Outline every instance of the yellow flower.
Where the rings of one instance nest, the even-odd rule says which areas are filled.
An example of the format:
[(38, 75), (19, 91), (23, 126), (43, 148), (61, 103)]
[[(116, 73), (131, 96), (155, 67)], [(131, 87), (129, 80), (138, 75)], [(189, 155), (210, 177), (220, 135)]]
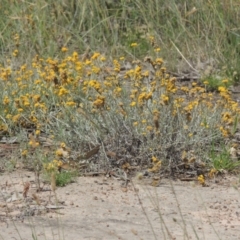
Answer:
[(39, 146), (39, 142), (37, 142), (34, 140), (30, 140), (29, 143), (29, 145), (33, 147), (33, 148), (37, 148), (35, 147)]
[(10, 101), (10, 100), (6, 95), (3, 100), (3, 103), (4, 105), (8, 105)]
[(161, 99), (163, 104), (166, 105), (167, 105), (169, 101), (169, 97), (167, 95), (163, 94), (162, 96), (161, 94)]
[(120, 87), (118, 87), (114, 89), (114, 92), (118, 97), (119, 95), (122, 91), (122, 88)]
[(214, 168), (212, 168), (208, 174), (209, 177), (212, 178), (214, 177), (217, 172), (218, 171)]
[(61, 157), (63, 156), (63, 152), (62, 149), (58, 149), (57, 151), (56, 149), (55, 155)]
[(146, 92), (142, 92), (138, 97), (138, 102), (141, 103), (143, 102), (144, 99), (145, 101), (147, 94)]
[(149, 36), (149, 39), (151, 43), (154, 43), (155, 39), (154, 36)]
[(190, 92), (189, 91), (189, 88), (184, 86), (183, 86), (179, 89), (186, 93)]
[(39, 129), (35, 131), (35, 134), (38, 135), (40, 134), (40, 130)]
[(131, 90), (131, 92), (134, 96), (135, 95), (139, 92), (138, 91), (137, 89), (133, 89), (135, 90)]
[(114, 67), (114, 71), (119, 72), (120, 72), (121, 66), (119, 62), (117, 61), (119, 60), (114, 59), (113, 61)]
[(221, 93), (227, 93), (228, 91), (225, 87), (221, 86), (219, 88), (218, 86), (218, 91)]
[(136, 66), (135, 70), (134, 70), (136, 75), (141, 72), (142, 69), (141, 66)]
[(47, 109), (44, 102), (43, 104), (42, 104), (38, 102), (34, 104), (34, 107), (37, 108), (38, 107), (46, 110)]
[(22, 151), (21, 154), (23, 157), (26, 157), (28, 153), (28, 149), (27, 151), (26, 149)]
[(159, 161), (156, 157), (152, 156), (152, 161), (155, 163)]
[(232, 117), (230, 112), (224, 112), (226, 113), (222, 113), (222, 118), (223, 122), (225, 122), (230, 125), (231, 124), (233, 123), (233, 117)]
[(61, 87), (58, 93), (58, 96), (62, 96), (68, 93), (68, 91), (63, 87)]
[(63, 163), (61, 160), (56, 160), (55, 158), (52, 162), (55, 166), (60, 167), (64, 164)]
[(41, 83), (42, 81), (38, 79), (36, 80), (35, 81), (34, 83), (36, 84), (36, 85)]
[(55, 160), (55, 158), (52, 162), (45, 164), (44, 165), (44, 169), (49, 172), (55, 171), (64, 164), (63, 163), (63, 162), (59, 160)]
[(90, 86), (94, 88), (97, 92), (101, 93), (102, 91), (100, 83), (95, 80), (90, 80), (88, 84)]
[(202, 122), (201, 121), (200, 126), (207, 128), (209, 128), (209, 126), (206, 122)]
[(152, 92), (149, 92), (145, 97), (146, 100), (152, 99)]
[(68, 48), (66, 47), (62, 47), (61, 50), (63, 52), (67, 52), (68, 50)]
[(153, 129), (153, 127), (151, 126), (147, 126), (147, 128), (145, 128), (149, 131), (152, 131)]
[(103, 55), (100, 59), (102, 62), (106, 61), (106, 59)]
[(7, 114), (6, 117), (8, 119), (12, 119), (13, 116), (11, 114)]
[(69, 101), (65, 103), (67, 104), (65, 105), (70, 106), (76, 106), (76, 103), (73, 101)]
[(94, 106), (98, 108), (100, 108), (104, 106), (105, 102), (105, 97), (103, 96), (98, 96), (97, 98), (93, 103)]
[(3, 124), (0, 126), (0, 130), (4, 131), (8, 131), (8, 126), (4, 124)]
[(136, 122), (133, 122), (133, 126), (137, 126), (138, 124), (137, 120)]
[(154, 109), (153, 112), (154, 115), (157, 115), (161, 113), (156, 109)]
[(35, 103), (40, 101), (41, 96), (39, 95), (34, 95), (32, 98)]
[(92, 55), (91, 60), (96, 60), (100, 55), (100, 53), (98, 52), (96, 52)]
[(161, 58), (156, 58), (156, 60), (155, 60), (157, 65), (161, 65), (163, 63), (163, 59)]
[(149, 71), (146, 70), (146, 71), (142, 73), (142, 76), (147, 77), (149, 76)]
[(66, 145), (63, 141), (60, 145), (61, 148), (66, 148)]
[(58, 168), (59, 167), (63, 165), (63, 162), (59, 160), (57, 163)]
[(112, 85), (112, 83), (107, 81), (104, 81), (103, 83), (105, 86), (110, 88)]
[(12, 117), (12, 121), (15, 123), (18, 122), (19, 119), (21, 115), (19, 114), (16, 115)]
[(137, 47), (138, 45), (135, 41), (133, 44), (132, 42), (130, 46), (133, 47)]
[(13, 54), (14, 57), (17, 57), (19, 52), (18, 52), (17, 48), (16, 50), (14, 50), (12, 54)]
[(153, 167), (150, 169), (147, 170), (150, 172), (156, 173), (159, 172), (159, 171), (161, 167), (162, 162), (160, 160), (156, 159), (156, 161), (154, 163)]
[(224, 137), (228, 137), (230, 134), (229, 130), (224, 128), (223, 126), (219, 126), (221, 127), (219, 128), (221, 132)]
[(209, 83), (207, 80), (203, 82), (204, 85), (208, 85)]
[(20, 37), (19, 38), (19, 34), (15, 34), (13, 38), (16, 42), (18, 42)]
[(93, 62), (87, 59), (85, 62), (86, 65), (89, 65)]
[(136, 106), (136, 102), (131, 102), (130, 105), (132, 107)]
[(222, 79), (222, 83), (228, 83), (230, 81), (228, 79), (224, 79), (223, 81)]
[(22, 96), (21, 99), (23, 103), (23, 104), (25, 107), (29, 107), (30, 105), (30, 104), (29, 100), (27, 96)]
[(37, 119), (35, 116), (30, 116), (30, 120), (34, 123), (37, 123), (38, 120)]
[(199, 175), (198, 178), (199, 183), (202, 185), (206, 184), (205, 183), (205, 180), (203, 175)]
[(78, 60), (78, 54), (75, 50), (72, 55), (72, 59), (74, 62)]

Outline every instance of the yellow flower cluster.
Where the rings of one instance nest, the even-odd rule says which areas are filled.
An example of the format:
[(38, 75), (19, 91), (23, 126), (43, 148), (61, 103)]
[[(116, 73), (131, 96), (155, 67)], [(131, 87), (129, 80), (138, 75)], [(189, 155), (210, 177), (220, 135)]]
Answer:
[[(158, 56), (159, 48), (154, 46), (157, 57), (153, 59), (148, 57), (144, 63), (136, 60), (129, 63), (132, 68), (125, 68), (126, 60), (122, 57), (107, 63), (105, 56), (97, 52), (86, 58), (81, 58), (77, 51), (70, 54), (66, 47), (62, 47), (61, 52), (62, 59), (44, 58), (37, 56), (33, 58), (31, 64), (25, 64), (17, 68), (12, 68), (13, 63), (9, 62), (6, 67), (0, 66), (0, 78), (2, 90), (0, 96), (2, 111), (0, 122), (0, 129), (8, 130), (20, 128), (33, 129), (37, 137), (49, 127), (60, 122), (64, 124), (66, 119), (72, 124), (65, 123), (66, 128), (77, 122), (82, 125), (89, 124), (83, 131), (88, 132), (98, 124), (100, 129), (108, 125), (106, 122), (110, 115), (114, 120), (111, 124), (118, 124), (120, 120), (125, 121), (121, 126), (133, 126), (137, 133), (152, 137), (157, 136), (165, 137), (167, 133), (165, 124), (174, 119), (179, 129), (184, 132), (184, 137), (192, 139), (197, 131), (216, 131), (224, 137), (229, 137), (233, 126), (240, 112), (237, 102), (233, 101), (230, 93), (226, 87), (227, 79), (222, 80), (223, 86), (218, 87), (218, 94), (206, 92), (206, 88), (194, 82), (186, 86), (178, 83), (176, 78), (170, 76), (163, 64), (163, 59)], [(151, 172), (159, 171), (162, 162), (153, 156)], [(50, 170), (58, 167), (60, 163), (54, 161), (45, 168)], [(212, 113), (219, 114), (218, 125), (210, 118)], [(132, 43), (131, 48), (138, 48), (138, 43)], [(36, 147), (37, 142), (29, 141), (30, 145)], [(59, 151), (55, 154), (60, 157), (63, 151)], [(17, 57), (18, 51), (12, 52)], [(151, 72), (146, 65), (151, 66)], [(55, 130), (54, 135), (60, 134)], [(154, 38), (150, 38), (154, 45)], [(19, 36), (15, 36), (17, 42)], [(23, 156), (28, 153), (22, 152)]]
[(63, 162), (59, 160), (54, 159), (52, 162), (45, 164), (44, 165), (44, 169), (48, 172), (53, 172), (58, 170), (60, 166), (61, 167), (63, 164)]
[(198, 177), (198, 181), (203, 187), (205, 184), (205, 179), (203, 175), (199, 175)]
[(148, 169), (149, 173), (150, 172), (156, 173), (159, 172), (160, 168), (161, 170), (162, 161), (160, 161), (157, 157), (153, 156), (152, 158), (152, 162), (153, 164), (152, 168)]

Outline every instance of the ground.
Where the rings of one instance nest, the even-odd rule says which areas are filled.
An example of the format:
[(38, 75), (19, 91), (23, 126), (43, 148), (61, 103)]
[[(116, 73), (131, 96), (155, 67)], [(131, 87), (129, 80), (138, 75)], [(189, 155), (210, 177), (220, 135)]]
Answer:
[[(36, 192), (35, 175), (31, 172), (20, 170), (10, 173), (5, 173), (0, 176), (1, 189), (0, 206), (0, 215), (1, 219), (0, 228), (0, 239), (72, 239), (149, 239), (225, 239), (239, 239), (240, 230), (240, 208), (239, 179), (235, 176), (222, 176), (208, 183), (208, 187), (203, 187), (196, 182), (190, 182), (162, 180), (158, 187), (152, 187), (144, 180), (134, 180), (123, 188), (121, 180), (105, 177), (80, 177), (73, 183), (65, 187), (57, 188), (56, 195), (59, 203), (56, 205), (56, 198), (46, 183), (41, 192)], [(30, 188), (25, 199), (23, 197), (23, 185), (26, 181), (30, 183)]]

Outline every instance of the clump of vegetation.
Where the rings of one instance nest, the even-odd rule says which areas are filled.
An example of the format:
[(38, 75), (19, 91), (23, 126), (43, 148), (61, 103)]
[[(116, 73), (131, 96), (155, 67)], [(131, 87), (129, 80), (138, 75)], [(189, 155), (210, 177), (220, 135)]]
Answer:
[[(51, 164), (54, 160), (64, 162), (56, 171), (77, 169), (82, 172), (87, 171), (98, 171), (102, 169), (120, 169), (128, 172), (134, 169), (148, 169), (150, 173), (184, 174), (188, 170), (196, 175), (200, 168), (221, 169), (214, 162), (215, 157), (209, 157), (211, 146), (227, 145), (227, 152), (238, 128), (239, 104), (232, 99), (227, 87), (238, 80), (239, 50), (238, 32), (236, 25), (239, 19), (239, 5), (237, 1), (213, 1), (209, 2), (193, 1), (189, 2), (172, 0), (168, 1), (157, 0), (146, 4), (145, 0), (129, 1), (72, 1), (46, 2), (42, 0), (35, 3), (13, 1), (9, 2), (4, 0), (0, 9), (1, 16), (0, 23), (2, 37), (0, 41), (0, 48), (3, 54), (0, 58), (0, 84), (3, 90), (0, 94), (0, 131), (2, 137), (17, 136), (21, 140), (22, 157), (25, 164), (39, 174), (47, 169), (42, 164)], [(196, 78), (203, 79), (202, 83), (190, 80)], [(162, 59), (167, 61), (168, 72)], [(181, 76), (189, 81), (180, 82)]]
[[(224, 146), (223, 146), (221, 151), (218, 154), (214, 148), (212, 152), (211, 150), (209, 157), (210, 156), (213, 167), (213, 170), (214, 168), (216, 172), (229, 171), (239, 171), (240, 163), (240, 162), (235, 159), (231, 156), (231, 152)], [(210, 174), (211, 176), (211, 173)]]
[[(81, 58), (77, 52), (69, 54), (66, 47), (62, 48), (61, 58), (42, 58), (35, 56), (30, 64), (22, 65), (15, 69), (11, 68), (12, 61), (0, 69), (1, 86), (3, 90), (0, 94), (1, 104), (1, 134), (13, 136), (21, 133), (29, 142), (28, 146), (22, 152), (25, 158), (30, 154), (30, 158), (42, 151), (45, 161), (36, 155), (38, 170), (43, 162), (50, 164), (55, 161), (73, 162), (74, 168), (85, 171), (96, 171), (104, 169), (121, 169), (128, 172), (134, 169), (147, 169), (154, 173), (160, 172), (170, 174), (184, 174), (187, 169), (193, 170), (208, 162), (208, 153), (214, 143), (220, 144), (233, 137), (236, 130), (236, 124), (240, 110), (237, 102), (233, 101), (230, 94), (225, 86), (218, 87), (218, 93), (208, 92), (206, 87), (198, 85), (197, 81), (186, 85), (179, 82), (168, 73), (159, 52), (161, 48), (154, 46), (155, 58), (147, 57), (143, 62), (134, 60), (130, 63), (126, 61), (124, 57), (117, 58), (110, 61), (97, 51), (88, 57)], [(65, 181), (67, 177), (60, 174), (58, 182)], [(138, 43), (132, 43), (131, 48), (138, 48)], [(44, 150), (44, 146), (48, 146), (49, 150)], [(153, 35), (149, 41), (154, 40)]]
[(206, 86), (207, 90), (211, 91), (215, 91), (220, 87), (224, 87), (228, 89), (232, 84), (233, 82), (228, 79), (224, 78), (225, 79), (220, 79), (216, 77), (210, 76), (208, 77), (203, 80), (202, 81), (205, 86)]
[(43, 166), (46, 180), (50, 182), (51, 182), (52, 178), (53, 175), (54, 177), (54, 178), (56, 186), (62, 187), (70, 183), (74, 182), (75, 178), (77, 177), (77, 173), (76, 170), (70, 169), (66, 171), (62, 170), (61, 167), (62, 167), (64, 163), (60, 160), (53, 159), (55, 160), (52, 161), (47, 163), (43, 163)]

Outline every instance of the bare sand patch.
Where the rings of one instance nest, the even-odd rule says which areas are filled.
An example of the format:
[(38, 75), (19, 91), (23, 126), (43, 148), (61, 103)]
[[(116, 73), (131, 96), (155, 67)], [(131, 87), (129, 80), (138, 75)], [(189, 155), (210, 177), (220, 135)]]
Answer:
[[(209, 187), (204, 187), (192, 182), (162, 180), (158, 187), (151, 187), (143, 181), (134, 181), (134, 187), (130, 182), (127, 188), (123, 188), (120, 180), (102, 177), (79, 177), (76, 182), (62, 188), (56, 189), (58, 204), (50, 190), (50, 186), (46, 184), (41, 192), (36, 192), (35, 178), (33, 173), (21, 170), (9, 174), (5, 173), (0, 176), (1, 189), (0, 202), (0, 216), (1, 220), (0, 227), (0, 239), (32, 239), (32, 234), (38, 239), (138, 239), (226, 239), (239, 239), (240, 230), (240, 205), (239, 182), (238, 177), (223, 177), (216, 182), (209, 183)], [(23, 185), (26, 181), (31, 184), (26, 200), (23, 197)], [(33, 193), (37, 196), (39, 203), (34, 200)]]

